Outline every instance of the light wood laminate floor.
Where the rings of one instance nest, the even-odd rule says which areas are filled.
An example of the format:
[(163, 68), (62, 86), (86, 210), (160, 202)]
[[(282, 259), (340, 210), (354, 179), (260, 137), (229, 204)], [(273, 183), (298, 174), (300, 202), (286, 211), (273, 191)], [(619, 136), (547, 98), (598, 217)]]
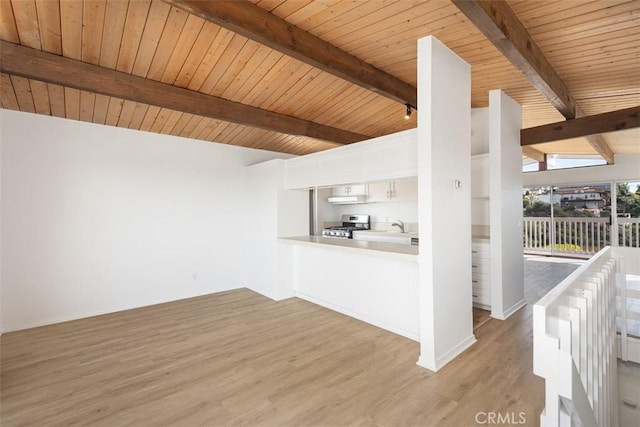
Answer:
[(436, 374), (416, 366), (418, 343), (296, 298), (277, 303), (248, 290), (238, 290), (1, 335), (0, 339), (1, 358), (0, 423), (3, 427), (18, 425), (177, 425), (182, 426), (201, 425), (224, 426), (247, 425), (284, 426), (395, 425), (475, 426), (478, 412), (524, 413), (528, 425), (538, 425), (543, 403), (543, 380), (532, 374), (532, 341), (531, 308), (530, 304), (505, 321), (492, 319), (474, 331), (479, 342)]

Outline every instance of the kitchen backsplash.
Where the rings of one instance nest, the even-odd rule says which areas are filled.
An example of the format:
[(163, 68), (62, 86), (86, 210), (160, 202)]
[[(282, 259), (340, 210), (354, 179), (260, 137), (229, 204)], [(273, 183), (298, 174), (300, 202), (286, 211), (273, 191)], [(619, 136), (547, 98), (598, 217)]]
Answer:
[[(376, 231), (399, 231), (398, 227), (391, 225), (396, 221), (388, 222), (376, 222), (374, 218), (371, 218), (371, 230)], [(414, 223), (404, 222), (405, 232), (418, 232), (418, 223)], [(339, 221), (326, 221), (321, 224), (323, 228), (338, 226), (343, 224)]]

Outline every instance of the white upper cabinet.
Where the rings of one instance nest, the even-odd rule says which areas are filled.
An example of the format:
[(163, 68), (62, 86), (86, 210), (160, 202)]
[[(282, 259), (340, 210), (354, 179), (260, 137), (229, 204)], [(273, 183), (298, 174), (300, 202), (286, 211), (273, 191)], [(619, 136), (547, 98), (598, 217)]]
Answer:
[(296, 158), (289, 159), (285, 161), (285, 189), (295, 189), (310, 188), (316, 186), (316, 182), (318, 181), (318, 159), (314, 157), (301, 156)]
[(367, 198), (367, 202), (391, 202), (389, 201), (400, 202), (417, 201), (417, 177), (411, 177), (407, 178), (403, 178), (387, 181), (382, 181), (374, 182), (369, 184), (369, 194)]
[(368, 194), (368, 184), (350, 184), (348, 185), (339, 186), (331, 189), (331, 196), (347, 196), (364, 195)]
[(366, 147), (364, 155), (365, 165), (368, 181), (379, 179), (392, 178), (417, 175), (417, 136), (415, 131), (406, 131), (386, 136), (384, 140), (379, 141)]
[(285, 160), (285, 184), (287, 189), (308, 188), (318, 186), (334, 186), (345, 185), (356, 182), (370, 182), (417, 175), (417, 129), (412, 129), (317, 153)]
[(364, 175), (364, 160), (362, 155), (358, 149), (354, 146), (349, 146), (347, 150), (341, 150), (330, 155), (329, 152), (325, 152), (326, 155), (321, 158), (319, 162), (318, 185), (325, 185), (340, 184), (344, 183), (362, 181), (361, 177)]

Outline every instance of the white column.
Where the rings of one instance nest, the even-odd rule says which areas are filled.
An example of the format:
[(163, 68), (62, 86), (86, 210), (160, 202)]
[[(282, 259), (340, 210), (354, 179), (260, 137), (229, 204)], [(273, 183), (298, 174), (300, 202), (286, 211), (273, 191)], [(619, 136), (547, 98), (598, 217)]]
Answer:
[(475, 342), (472, 321), (471, 262), (470, 134), (470, 66), (435, 38), (430, 36), (418, 41), (418, 167), (420, 242), (419, 266), (420, 330), (421, 352), (418, 364), (435, 372)]
[(275, 300), (285, 299), (293, 296), (292, 264), (294, 257), (291, 246), (279, 244), (278, 238), (308, 234), (309, 203), (307, 190), (286, 190), (284, 182), (284, 159), (275, 159), (247, 167), (247, 182), (246, 257), (246, 286), (252, 290)]
[(492, 317), (504, 320), (524, 305), (524, 277), (522, 231), (523, 214), (522, 209), (522, 153), (520, 143), (520, 132), (522, 120), (521, 106), (498, 89), (489, 93), (489, 128), (490, 184), (491, 276), (491, 299)]

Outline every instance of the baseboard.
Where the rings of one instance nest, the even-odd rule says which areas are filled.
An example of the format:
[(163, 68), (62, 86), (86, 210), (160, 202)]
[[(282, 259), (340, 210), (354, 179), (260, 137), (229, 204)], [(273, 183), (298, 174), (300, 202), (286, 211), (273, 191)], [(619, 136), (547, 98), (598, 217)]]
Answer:
[(283, 295), (276, 293), (265, 291), (250, 287), (246, 288), (256, 293), (266, 297), (274, 301), (281, 301), (290, 298), (294, 297), (295, 295), (294, 293), (290, 293), (286, 295)]
[(421, 355), (417, 361), (417, 365), (430, 370), (436, 372), (450, 362), (455, 358), (466, 350), (472, 345), (476, 343), (475, 337), (473, 334), (468, 337), (462, 341), (443, 355), (437, 358), (434, 364)]
[(524, 299), (522, 299), (511, 307), (503, 312), (504, 313), (498, 313), (494, 314), (492, 310), (491, 315), (491, 317), (495, 318), (499, 320), (505, 320), (508, 318), (520, 309), (526, 305), (526, 303)]
[(299, 292), (295, 292), (295, 296), (306, 301), (313, 303), (364, 322), (386, 330), (410, 339), (419, 342), (419, 331), (418, 333), (407, 330), (403, 328), (399, 328), (393, 325), (373, 319), (367, 316), (363, 315), (333, 304)]
[(173, 299), (150, 302), (146, 304), (128, 306), (116, 307), (106, 310), (100, 310), (83, 313), (77, 313), (66, 316), (60, 316), (38, 321), (28, 322), (18, 325), (10, 325), (8, 328), (3, 325), (0, 334), (18, 331), (56, 324), (93, 317), (115, 313), (135, 309), (173, 302), (187, 299), (200, 297), (204, 296), (238, 289), (242, 289), (242, 285), (240, 287), (216, 290), (215, 292), (207, 292), (200, 294), (191, 295)]

